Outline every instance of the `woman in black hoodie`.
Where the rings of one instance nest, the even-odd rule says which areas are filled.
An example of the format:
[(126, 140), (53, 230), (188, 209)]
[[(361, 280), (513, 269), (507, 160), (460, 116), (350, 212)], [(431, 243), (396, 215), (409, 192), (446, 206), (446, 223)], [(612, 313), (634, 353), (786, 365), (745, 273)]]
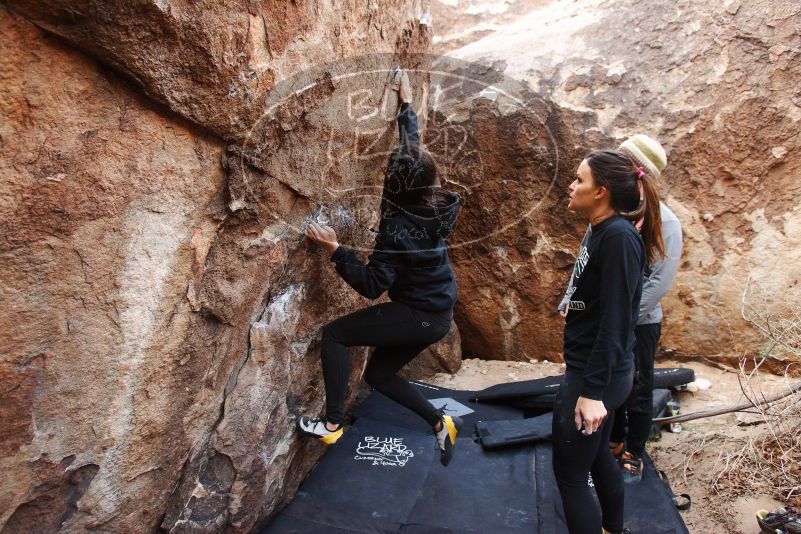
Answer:
[(450, 329), (457, 289), (445, 242), (456, 220), (460, 200), (458, 195), (441, 190), (433, 157), (420, 146), (416, 114), (410, 106), (411, 94), (407, 73), (398, 70), (400, 112), (398, 118), (401, 144), (391, 154), (386, 170), (379, 228), (374, 248), (366, 265), (357, 258), (355, 252), (339, 244), (334, 229), (311, 222), (305, 234), (329, 252), (339, 274), (350, 286), (366, 298), (376, 299), (387, 290), (391, 301), (366, 308), (333, 321), (323, 328), (322, 364), (326, 393), (326, 414), (324, 418), (298, 417), (297, 424), (300, 432), (329, 444), (336, 442), (343, 434), (344, 406), (350, 372), (350, 361), (347, 346), (373, 346), (375, 350), (365, 370), (364, 379), (370, 386), (421, 416), (432, 426), (444, 465), (448, 465), (461, 423), (460, 418), (446, 416), (427, 401), (417, 389), (397, 375), (398, 371), (427, 347), (444, 337)]

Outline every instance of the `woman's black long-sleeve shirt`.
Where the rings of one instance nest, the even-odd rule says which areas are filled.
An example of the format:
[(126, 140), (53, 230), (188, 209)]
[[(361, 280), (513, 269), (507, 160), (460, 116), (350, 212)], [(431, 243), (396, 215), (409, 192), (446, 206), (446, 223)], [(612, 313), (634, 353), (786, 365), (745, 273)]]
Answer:
[[(354, 251), (343, 246), (338, 247), (330, 259), (336, 263), (337, 273), (354, 289), (366, 298), (374, 299), (387, 291), (391, 299), (425, 311), (443, 312), (452, 310), (457, 297), (457, 285), (448, 254), (445, 240), (455, 225), (461, 197), (452, 192), (443, 192), (437, 205), (408, 206), (395, 210), (386, 220), (382, 220), (373, 250), (366, 265), (358, 259)], [(419, 144), (419, 137), (416, 114), (409, 104), (403, 103), (398, 118), (401, 145)]]
[(574, 269), (572, 284), (568, 291), (570, 299), (564, 333), (564, 357), (568, 370), (581, 373), (583, 377), (582, 397), (600, 401), (606, 386), (612, 377), (625, 376), (633, 368), (634, 331), (638, 317), (645, 265), (645, 249), (640, 235), (631, 223), (622, 217), (614, 216), (592, 227), (588, 237), (581, 245)]

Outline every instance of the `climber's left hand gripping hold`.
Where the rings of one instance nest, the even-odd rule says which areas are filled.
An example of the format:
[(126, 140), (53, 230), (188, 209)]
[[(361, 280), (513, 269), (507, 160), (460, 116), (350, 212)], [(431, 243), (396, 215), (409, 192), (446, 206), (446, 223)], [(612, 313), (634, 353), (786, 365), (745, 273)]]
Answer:
[(305, 235), (327, 251), (329, 255), (334, 253), (339, 246), (337, 239), (336, 233), (332, 227), (321, 225), (314, 221), (310, 221), (305, 231)]

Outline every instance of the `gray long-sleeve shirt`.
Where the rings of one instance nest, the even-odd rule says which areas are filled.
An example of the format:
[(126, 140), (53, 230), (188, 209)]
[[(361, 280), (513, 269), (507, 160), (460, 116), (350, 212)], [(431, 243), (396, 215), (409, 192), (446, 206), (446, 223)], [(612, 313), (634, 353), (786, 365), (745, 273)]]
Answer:
[[(664, 203), (660, 201), (660, 211), (662, 227), (662, 234), (665, 246), (665, 257), (656, 260), (647, 267), (643, 286), (637, 325), (661, 323), (663, 317), (660, 301), (671, 287), (679, 265), (682, 249), (682, 230), (679, 220), (675, 215)], [(573, 281), (574, 277), (572, 273), (566, 294), (558, 306), (558, 311), (567, 310), (574, 288)], [(591, 232), (591, 226), (588, 226), (587, 233), (584, 237), (582, 243), (589, 239)]]

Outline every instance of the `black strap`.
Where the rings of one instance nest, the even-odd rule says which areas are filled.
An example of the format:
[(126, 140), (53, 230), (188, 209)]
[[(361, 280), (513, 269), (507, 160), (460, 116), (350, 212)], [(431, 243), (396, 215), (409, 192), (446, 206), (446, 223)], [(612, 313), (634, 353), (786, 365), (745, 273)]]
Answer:
[[(690, 509), (692, 503), (691, 496), (686, 493), (679, 494), (678, 496), (674, 493), (670, 484), (668, 477), (665, 472), (661, 470), (657, 470), (658, 475), (665, 485), (673, 501), (674, 505), (678, 510), (683, 511)], [(687, 501), (679, 504), (679, 498), (683, 498)]]

